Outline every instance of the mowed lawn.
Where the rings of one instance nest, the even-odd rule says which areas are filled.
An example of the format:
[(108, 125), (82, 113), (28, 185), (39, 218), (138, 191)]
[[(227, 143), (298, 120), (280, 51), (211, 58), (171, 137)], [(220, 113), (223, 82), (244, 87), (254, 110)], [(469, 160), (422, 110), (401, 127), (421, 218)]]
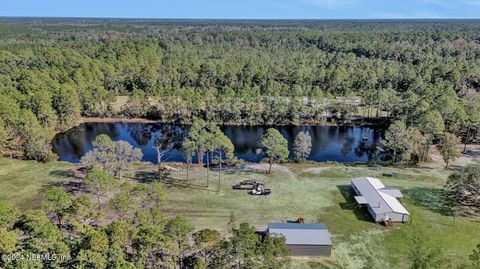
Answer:
[[(292, 165), (275, 166), (272, 176), (257, 170), (232, 171), (222, 175), (220, 192), (216, 193), (218, 176), (218, 172), (210, 172), (210, 187), (206, 190), (199, 187), (169, 186), (169, 204), (165, 206), (167, 213), (184, 215), (199, 228), (212, 227), (226, 232), (229, 216), (233, 213), (237, 223), (248, 222), (260, 230), (264, 230), (268, 222), (284, 222), (302, 217), (308, 222), (326, 223), (333, 236), (334, 247), (331, 259), (310, 260), (298, 259), (294, 268), (336, 268), (337, 264), (345, 268), (408, 268), (410, 264), (408, 256), (413, 246), (412, 241), (414, 237), (420, 238), (428, 248), (437, 247), (442, 249), (447, 262), (457, 265), (466, 261), (476, 245), (480, 244), (480, 218), (459, 215), (454, 219), (452, 210), (445, 202), (442, 190), (448, 176), (447, 171), (422, 168), (401, 169), (381, 167), (365, 167), (337, 165)], [(392, 228), (386, 228), (372, 222), (365, 209), (356, 208), (350, 186), (350, 179), (359, 176), (370, 176), (380, 178), (386, 185), (399, 187), (405, 196), (404, 203), (412, 215), (412, 223), (396, 225)], [(262, 182), (273, 191), (272, 196), (252, 196), (245, 190), (232, 190), (231, 185), (245, 179), (254, 179)], [(200, 168), (190, 174), (190, 183), (206, 186), (205, 170)], [(177, 175), (178, 179), (184, 178)]]
[(59, 162), (44, 164), (33, 161), (27, 161), (13, 160), (4, 158), (0, 158), (0, 200), (8, 201), (24, 209), (41, 208), (42, 192), (47, 188), (62, 182), (66, 180), (66, 175), (68, 175), (73, 166), (67, 163)]
[[(227, 224), (232, 213), (237, 223), (248, 222), (260, 230), (264, 230), (268, 222), (284, 222), (302, 217), (308, 222), (326, 223), (333, 236), (334, 246), (331, 259), (295, 259), (292, 268), (409, 268), (408, 256), (413, 246), (412, 238), (419, 237), (427, 246), (441, 248), (452, 267), (466, 261), (476, 245), (480, 243), (480, 218), (459, 214), (454, 220), (452, 211), (444, 202), (442, 189), (449, 174), (443, 170), (421, 168), (403, 169), (378, 167), (310, 164), (275, 165), (271, 175), (264, 174), (263, 167), (251, 167), (226, 171), (221, 174), (220, 191), (217, 192), (218, 172), (209, 171), (209, 185), (207, 189), (206, 169), (197, 167), (189, 170), (189, 182), (186, 181), (186, 171), (174, 172), (166, 183), (168, 194), (168, 202), (164, 207), (164, 212), (169, 215), (183, 215), (198, 228), (215, 228), (228, 235)], [(42, 189), (66, 180), (74, 166), (63, 163), (40, 164), (31, 162), (0, 159), (0, 199), (11, 201), (25, 209), (39, 207)], [(359, 176), (371, 176), (381, 178), (387, 186), (398, 186), (405, 194), (404, 203), (412, 215), (412, 222), (407, 224), (398, 224), (391, 228), (386, 228), (372, 222), (365, 210), (355, 207), (352, 193), (349, 187), (350, 179)], [(274, 192), (269, 196), (252, 196), (245, 190), (234, 190), (230, 187), (235, 183), (246, 179), (254, 179), (262, 182)], [(135, 178), (148, 182), (147, 176), (154, 166), (142, 166), (136, 173)]]

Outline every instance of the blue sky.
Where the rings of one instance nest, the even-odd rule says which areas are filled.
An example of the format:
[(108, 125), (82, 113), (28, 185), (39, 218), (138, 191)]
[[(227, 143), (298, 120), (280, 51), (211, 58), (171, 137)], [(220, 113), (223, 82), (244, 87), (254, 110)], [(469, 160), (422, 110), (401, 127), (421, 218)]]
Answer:
[(103, 17), (126, 18), (187, 18), (238, 19), (353, 19), (432, 18), (480, 18), (480, 0), (234, 0), (129, 0), (4, 0), (0, 7), (0, 16), (40, 16), (63, 17)]

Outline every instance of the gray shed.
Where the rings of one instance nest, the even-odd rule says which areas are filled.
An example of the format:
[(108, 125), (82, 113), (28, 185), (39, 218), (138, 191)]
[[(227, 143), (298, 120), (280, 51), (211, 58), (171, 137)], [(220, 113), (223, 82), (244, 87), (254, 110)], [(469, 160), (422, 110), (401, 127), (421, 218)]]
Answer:
[(286, 243), (290, 250), (292, 256), (330, 256), (332, 244), (329, 232), (325, 224), (312, 224), (290, 223), (272, 223), (268, 225), (268, 234), (272, 236), (284, 236), (286, 240)]
[(398, 199), (399, 198), (403, 197), (399, 189), (389, 187), (385, 187), (383, 183), (379, 179), (368, 177), (360, 177), (352, 179), (351, 186), (357, 196), (353, 197), (360, 206), (366, 206), (369, 213), (376, 222), (381, 222), (387, 220), (394, 222), (405, 222), (409, 220), (409, 213)]

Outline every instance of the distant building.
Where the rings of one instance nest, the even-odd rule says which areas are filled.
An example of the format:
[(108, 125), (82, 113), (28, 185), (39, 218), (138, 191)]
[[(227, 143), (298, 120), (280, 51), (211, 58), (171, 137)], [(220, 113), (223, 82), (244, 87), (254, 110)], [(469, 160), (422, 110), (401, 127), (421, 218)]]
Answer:
[(324, 224), (312, 224), (290, 223), (273, 223), (268, 225), (267, 233), (271, 236), (284, 236), (286, 240), (286, 243), (290, 250), (292, 256), (315, 256), (319, 257), (324, 256), (330, 256), (332, 244), (329, 232)]
[(336, 96), (334, 99), (347, 105), (356, 106), (363, 106), (364, 104), (362, 98), (358, 97), (342, 97)]
[(393, 222), (405, 222), (409, 220), (409, 213), (398, 199), (404, 197), (398, 189), (390, 187), (385, 187), (383, 183), (379, 179), (367, 177), (359, 177), (351, 180), (351, 186), (356, 194), (355, 199), (359, 205), (367, 207), (368, 211), (375, 221), (376, 222), (382, 222), (387, 220)]

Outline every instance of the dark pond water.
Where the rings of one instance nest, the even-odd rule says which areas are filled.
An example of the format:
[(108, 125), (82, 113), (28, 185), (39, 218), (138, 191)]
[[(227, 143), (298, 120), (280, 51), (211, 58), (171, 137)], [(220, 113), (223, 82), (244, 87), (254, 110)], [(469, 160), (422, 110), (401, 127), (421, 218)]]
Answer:
[[(61, 160), (71, 162), (78, 162), (85, 153), (92, 149), (92, 142), (98, 134), (106, 134), (116, 141), (123, 140), (141, 149), (144, 155), (143, 160), (156, 163), (156, 154), (153, 145), (154, 141), (160, 137), (175, 137), (176, 147), (167, 154), (164, 160), (172, 162), (185, 161), (185, 157), (179, 149), (183, 138), (188, 130), (188, 126), (163, 124), (127, 123), (85, 123), (62, 134), (57, 135), (53, 142), (53, 149), (59, 156)], [(308, 159), (316, 161), (359, 162), (365, 162), (374, 157), (378, 143), (383, 134), (383, 130), (366, 127), (326, 126), (277, 126), (276, 128), (288, 139), (290, 149), (296, 136), (300, 131), (308, 130), (312, 137), (312, 151)], [(265, 157), (257, 153), (257, 145), (259, 140), (268, 127), (258, 126), (223, 126), (222, 130), (232, 141), (235, 147), (235, 154), (238, 158), (251, 162), (258, 162)]]

